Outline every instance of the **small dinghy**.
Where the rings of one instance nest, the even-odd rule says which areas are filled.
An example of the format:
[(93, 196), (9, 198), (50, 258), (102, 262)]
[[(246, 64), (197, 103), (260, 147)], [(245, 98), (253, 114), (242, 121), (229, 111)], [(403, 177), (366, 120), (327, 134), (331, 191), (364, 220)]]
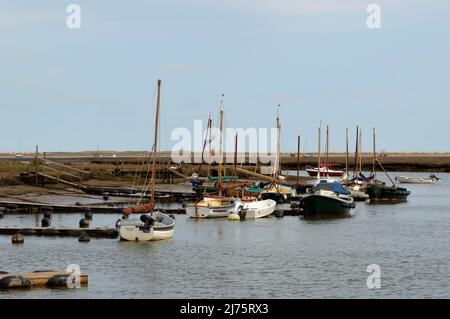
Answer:
[(194, 218), (224, 218), (231, 214), (234, 210), (234, 199), (222, 197), (223, 196), (205, 196), (202, 200), (193, 204), (186, 206), (186, 212), (189, 217)]
[(413, 177), (397, 176), (396, 175), (395, 180), (400, 183), (420, 184), (433, 184), (435, 180), (436, 181), (437, 181), (441, 180), (435, 175), (430, 175), (428, 178), (424, 177)]
[(268, 199), (269, 200), (254, 201), (246, 202), (242, 202), (238, 199), (237, 201), (238, 209), (237, 207), (238, 215), (243, 219), (254, 219), (266, 217), (272, 214), (275, 209), (276, 203), (274, 200)]

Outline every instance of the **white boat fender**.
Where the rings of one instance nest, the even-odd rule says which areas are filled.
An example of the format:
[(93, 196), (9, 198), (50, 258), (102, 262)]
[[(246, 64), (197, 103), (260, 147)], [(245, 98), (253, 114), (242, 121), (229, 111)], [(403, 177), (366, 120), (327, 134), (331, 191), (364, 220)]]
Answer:
[(20, 276), (8, 276), (1, 279), (0, 280), (0, 288), (29, 288), (31, 284), (30, 280), (27, 278)]
[(235, 213), (231, 213), (228, 217), (228, 220), (233, 221), (239, 221), (241, 219), (239, 215), (238, 214), (234, 212)]

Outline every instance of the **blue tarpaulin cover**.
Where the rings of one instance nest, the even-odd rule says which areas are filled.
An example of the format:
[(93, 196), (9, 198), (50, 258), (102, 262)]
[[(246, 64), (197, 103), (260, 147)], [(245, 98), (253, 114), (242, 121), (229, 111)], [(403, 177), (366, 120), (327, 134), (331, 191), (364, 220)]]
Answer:
[(348, 195), (351, 193), (343, 187), (339, 182), (335, 181), (333, 182), (321, 181), (321, 182), (317, 184), (314, 188), (316, 190), (325, 190), (332, 191), (338, 194), (347, 195)]

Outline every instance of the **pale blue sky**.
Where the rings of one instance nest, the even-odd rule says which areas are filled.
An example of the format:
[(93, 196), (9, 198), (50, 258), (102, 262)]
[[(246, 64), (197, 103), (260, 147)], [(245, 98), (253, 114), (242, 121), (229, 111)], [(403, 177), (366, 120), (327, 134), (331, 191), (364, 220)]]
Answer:
[[(319, 120), (331, 126), (331, 151), (344, 151), (344, 128), (349, 125), (353, 144), (356, 123), (360, 125), (366, 138), (364, 145), (368, 147), (371, 128), (376, 126), (378, 148), (390, 151), (450, 151), (450, 2), (446, 0), (395, 0), (391, 1), (341, 0), (238, 0), (216, 1), (199, 0), (63, 1), (0, 1), (0, 151), (31, 151), (36, 143), (45, 151), (93, 150), (97, 149), (138, 150), (149, 147), (153, 122), (155, 83), (158, 78), (163, 79), (162, 147), (171, 148), (170, 133), (176, 127), (193, 128), (194, 119), (206, 120), (209, 111), (217, 112), (221, 92), (225, 94), (226, 125), (234, 127), (274, 127), (275, 107), (280, 102), (283, 128), (282, 145), (284, 151), (296, 151), (296, 135), (301, 133), (306, 151), (314, 151)], [(66, 28), (66, 6), (71, 3), (80, 4), (82, 11), (82, 26), (79, 31)], [(382, 9), (382, 28), (377, 30), (366, 28), (366, 8), (369, 3), (378, 3)]]

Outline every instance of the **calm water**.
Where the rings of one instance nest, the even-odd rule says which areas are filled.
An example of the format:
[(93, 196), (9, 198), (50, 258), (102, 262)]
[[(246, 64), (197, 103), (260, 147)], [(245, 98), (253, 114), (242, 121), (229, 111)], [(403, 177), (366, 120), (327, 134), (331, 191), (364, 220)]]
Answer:
[[(107, 239), (93, 240), (89, 243), (79, 243), (76, 238), (54, 238), (26, 237), (24, 245), (11, 245), (10, 236), (0, 236), (0, 270), (12, 272), (42, 269), (61, 269), (70, 264), (78, 264), (89, 277), (89, 287), (75, 290), (62, 289), (54, 290), (0, 291), (0, 298), (215, 298), (223, 297), (240, 298), (316, 298), (331, 297), (354, 298), (450, 298), (450, 174), (438, 174), (444, 181), (433, 185), (407, 185), (412, 193), (406, 204), (376, 206), (358, 202), (351, 218), (317, 221), (307, 221), (298, 217), (272, 218), (241, 222), (231, 222), (225, 219), (193, 221), (179, 214), (173, 240), (147, 243), (130, 243)], [(41, 216), (10, 215), (0, 220), (0, 225), (38, 225)], [(369, 290), (366, 285), (367, 274), (366, 269), (369, 264), (378, 264), (381, 268), (381, 289)], [(76, 226), (82, 215), (53, 215), (52, 225)], [(112, 226), (120, 216), (94, 215), (93, 226)], [(403, 175), (425, 176), (425, 174), (408, 174)]]

